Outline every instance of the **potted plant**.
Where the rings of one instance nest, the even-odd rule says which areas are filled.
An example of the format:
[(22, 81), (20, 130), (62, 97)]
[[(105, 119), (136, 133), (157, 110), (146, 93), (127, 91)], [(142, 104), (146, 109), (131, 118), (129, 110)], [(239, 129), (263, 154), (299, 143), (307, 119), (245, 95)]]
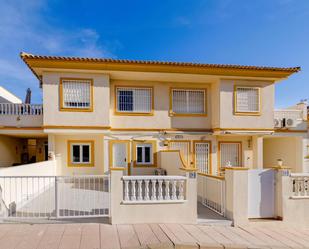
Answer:
[(280, 167), (282, 167), (283, 163), (283, 160), (281, 159), (277, 159), (277, 165)]

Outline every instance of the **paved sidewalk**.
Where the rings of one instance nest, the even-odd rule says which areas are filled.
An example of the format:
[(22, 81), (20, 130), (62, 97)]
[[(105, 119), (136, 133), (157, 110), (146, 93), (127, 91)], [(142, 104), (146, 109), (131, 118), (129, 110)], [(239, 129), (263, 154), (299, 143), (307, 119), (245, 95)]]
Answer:
[(169, 224), (150, 224), (128, 225), (113, 225), (93, 223), (77, 223), (73, 224), (37, 224), (33, 225), (25, 224), (0, 224), (0, 248), (3, 249), (91, 249), (150, 248), (191, 248), (277, 248), (309, 248), (309, 230), (301, 230), (290, 228), (277, 228), (253, 227), (239, 228), (224, 226), (189, 225)]

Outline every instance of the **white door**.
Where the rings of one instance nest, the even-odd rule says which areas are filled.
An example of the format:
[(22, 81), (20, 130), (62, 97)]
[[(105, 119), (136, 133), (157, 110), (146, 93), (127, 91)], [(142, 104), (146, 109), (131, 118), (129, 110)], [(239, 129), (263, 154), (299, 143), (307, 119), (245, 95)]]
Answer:
[(112, 157), (113, 167), (116, 168), (124, 168), (126, 169), (125, 174), (128, 175), (130, 174), (129, 161), (129, 143), (127, 142), (115, 142), (117, 143), (113, 143), (112, 150)]
[(194, 145), (195, 167), (199, 170), (197, 171), (206, 174), (211, 174), (210, 161), (210, 143), (208, 142), (195, 142)]
[(248, 218), (273, 218), (275, 210), (275, 177), (274, 170), (270, 169), (257, 169), (255, 170), (249, 170), (248, 173)]

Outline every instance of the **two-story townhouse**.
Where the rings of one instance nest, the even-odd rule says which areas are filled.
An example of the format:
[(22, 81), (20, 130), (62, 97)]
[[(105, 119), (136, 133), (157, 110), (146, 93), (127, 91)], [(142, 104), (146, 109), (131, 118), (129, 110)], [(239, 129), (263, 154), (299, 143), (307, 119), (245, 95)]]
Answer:
[[(82, 210), (82, 214), (96, 215), (96, 210), (102, 209), (108, 198), (102, 194), (103, 202), (90, 202), (87, 208), (74, 202), (75, 196), (94, 198), (98, 193), (91, 194), (90, 189), (99, 190), (105, 186), (98, 184), (93, 176), (111, 175), (112, 202), (110, 209), (115, 222), (193, 222), (196, 218), (196, 198), (212, 209), (232, 219), (283, 216), (281, 193), (285, 193), (275, 172), (290, 167), (292, 172), (308, 172), (307, 107), (305, 102), (282, 110), (274, 110), (274, 92), (276, 83), (299, 71), (299, 67), (287, 68), (232, 65), (141, 61), (69, 57), (43, 56), (21, 53), (22, 59), (38, 79), (43, 93), (43, 105), (0, 103), (0, 148), (5, 148), (5, 157), (0, 155), (1, 167), (38, 161), (46, 162), (4, 171), (8, 177), (26, 175), (31, 177), (24, 183), (16, 178), (17, 186), (23, 187), (33, 183), (31, 176), (38, 176), (36, 186), (40, 186), (39, 176), (47, 177), (52, 175), (63, 176), (73, 176), (58, 194), (63, 196), (55, 203), (61, 203), (60, 199), (73, 200), (56, 207), (52, 206), (48, 216), (55, 213), (76, 214), (76, 209)], [(43, 190), (48, 189), (55, 194), (60, 187), (51, 179), (52, 184), (43, 182)], [(157, 173), (163, 168), (170, 177), (164, 178), (149, 176)], [(23, 199), (22, 195), (15, 198), (21, 201), (18, 205), (22, 210)], [(145, 212), (158, 213), (152, 217), (148, 217)], [(162, 203), (154, 209), (151, 202)], [(177, 213), (170, 202), (177, 203)], [(13, 190), (6, 184), (7, 193)], [(0, 185), (5, 185), (6, 179), (2, 179)], [(234, 194), (246, 189), (241, 195)], [(96, 208), (91, 203), (100, 203)], [(249, 173), (234, 173), (240, 170), (245, 172)], [(4, 198), (7, 204), (13, 202)], [(80, 178), (75, 184), (77, 174)], [(257, 188), (262, 194), (256, 194)]]
[[(112, 168), (125, 168), (127, 174), (153, 174), (156, 167), (163, 167), (159, 151), (179, 150), (183, 168), (197, 168), (200, 173), (219, 175), (226, 166), (252, 168), (264, 168), (266, 155), (263, 156), (263, 141), (277, 133), (274, 124), (274, 89), (275, 83), (300, 70), (296, 68), (285, 68), (227, 65), (139, 61), (48, 56), (39, 56), (22, 53), (22, 58), (39, 80), (43, 93), (43, 115), (42, 132), (48, 136), (48, 148), (50, 156), (57, 155), (61, 157), (61, 165), (58, 169), (58, 174), (102, 174)], [(267, 167), (273, 166), (269, 162), (276, 163), (277, 158), (267, 155)], [(305, 162), (303, 157), (296, 165), (287, 165), (293, 168), (302, 167)], [(299, 146), (303, 146), (303, 140), (299, 140)], [(285, 134), (292, 135), (284, 130)]]

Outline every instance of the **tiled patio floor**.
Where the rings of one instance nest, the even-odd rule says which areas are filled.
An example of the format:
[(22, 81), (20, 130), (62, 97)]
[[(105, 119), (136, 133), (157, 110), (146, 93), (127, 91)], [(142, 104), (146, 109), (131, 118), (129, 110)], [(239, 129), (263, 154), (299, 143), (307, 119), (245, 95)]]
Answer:
[(149, 248), (252, 248), (309, 248), (309, 230), (301, 230), (289, 228), (267, 228), (261, 227), (239, 228), (224, 226), (189, 225), (169, 224), (150, 224), (128, 225), (113, 225), (93, 223), (76, 223), (72, 224), (37, 224), (33, 225), (25, 224), (0, 224), (0, 249), (34, 249), (38, 248), (43, 249), (92, 249)]

